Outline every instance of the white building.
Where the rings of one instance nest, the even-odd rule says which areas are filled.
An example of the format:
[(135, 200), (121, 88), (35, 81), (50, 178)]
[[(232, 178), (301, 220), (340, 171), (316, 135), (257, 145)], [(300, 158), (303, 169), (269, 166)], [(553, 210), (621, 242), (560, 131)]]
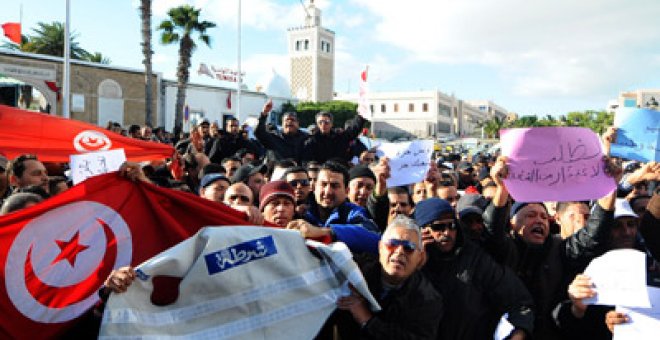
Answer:
[(335, 48), (334, 41), (335, 33), (321, 26), (321, 11), (315, 7), (313, 0), (311, 0), (309, 5), (305, 8), (306, 12), (305, 26), (288, 29), (288, 46), (291, 68), (290, 78), (292, 94), (301, 101), (312, 101), (319, 102), (332, 100), (334, 88), (334, 54)]
[[(464, 101), (436, 90), (436, 91), (402, 92), (374, 92), (367, 94), (373, 116), (372, 123), (372, 131), (377, 137), (390, 139), (415, 137), (422, 138), (452, 135), (459, 136), (469, 136), (477, 134), (477, 126), (479, 122), (487, 119), (487, 115)], [(359, 94), (340, 94), (335, 97), (336, 100), (344, 100), (357, 103)]]
[[(186, 104), (189, 114), (189, 118), (184, 124), (184, 131), (189, 131), (191, 126), (206, 119), (212, 122), (217, 122), (223, 129), (225, 119), (229, 117), (235, 117), (242, 123), (251, 121), (253, 125), (259, 116), (266, 101), (270, 98), (273, 102), (273, 111), (270, 116), (279, 116), (279, 108), (285, 103), (297, 104), (297, 99), (291, 98), (287, 83), (284, 78), (273, 71), (270, 77), (262, 80), (262, 84), (258, 85), (260, 91), (241, 90), (240, 107), (241, 112), (237, 115), (237, 94), (235, 88), (229, 88), (196, 84), (188, 84), (186, 94)], [(168, 131), (172, 131), (174, 119), (177, 88), (176, 80), (163, 80), (161, 87), (162, 102), (161, 112), (164, 112), (164, 125)]]
[(607, 107), (608, 111), (613, 112), (618, 108), (642, 108), (655, 106), (657, 109), (657, 104), (660, 99), (660, 89), (638, 89), (638, 90), (622, 92), (619, 94), (618, 98), (609, 101)]
[(489, 100), (465, 100), (468, 104), (487, 114), (489, 119), (496, 117), (504, 119), (508, 116), (508, 111), (502, 107), (496, 104)]

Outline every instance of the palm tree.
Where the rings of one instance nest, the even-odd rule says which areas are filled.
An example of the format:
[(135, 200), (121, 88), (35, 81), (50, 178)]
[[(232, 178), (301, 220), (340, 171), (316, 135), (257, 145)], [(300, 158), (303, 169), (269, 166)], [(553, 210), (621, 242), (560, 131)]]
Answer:
[(17, 51), (28, 52), (29, 48), (29, 37), (26, 35), (21, 35), (21, 44), (17, 44), (12, 42), (6, 42), (1, 45), (0, 48), (9, 49), (7, 50)]
[[(60, 22), (47, 23), (39, 22), (38, 27), (32, 30), (37, 34), (29, 36), (25, 52), (29, 52), (63, 57), (64, 47), (64, 41), (65, 31), (64, 24)], [(72, 32), (70, 35), (70, 56), (74, 59), (83, 59), (89, 54), (87, 51), (80, 47), (77, 41), (75, 41), (77, 34)]]
[(157, 30), (163, 30), (161, 37), (161, 42), (166, 45), (179, 42), (179, 60), (177, 68), (177, 96), (175, 112), (174, 132), (176, 136), (181, 132), (183, 117), (183, 107), (185, 102), (186, 92), (186, 88), (189, 78), (189, 69), (191, 65), (191, 55), (196, 46), (191, 36), (194, 32), (199, 32), (199, 39), (208, 46), (210, 47), (210, 36), (206, 34), (206, 30), (216, 26), (215, 22), (199, 21), (200, 10), (188, 5), (184, 5), (171, 9), (167, 12), (170, 19), (162, 21)]
[(141, 0), (140, 10), (140, 14), (142, 25), (142, 50), (144, 57), (143, 63), (145, 66), (145, 123), (148, 125), (152, 124), (152, 90), (153, 86), (152, 77), (153, 73), (152, 66), (152, 59), (153, 51), (151, 47), (151, 39), (152, 35), (151, 30), (151, 0)]
[(505, 120), (496, 116), (491, 119), (483, 122), (477, 125), (479, 128), (483, 128), (485, 135), (489, 138), (499, 138), (499, 131), (505, 127)]
[(96, 52), (92, 53), (88, 53), (84, 56), (83, 60), (102, 64), (106, 64), (106, 65), (111, 63), (111, 60), (107, 57), (103, 56), (101, 52)]

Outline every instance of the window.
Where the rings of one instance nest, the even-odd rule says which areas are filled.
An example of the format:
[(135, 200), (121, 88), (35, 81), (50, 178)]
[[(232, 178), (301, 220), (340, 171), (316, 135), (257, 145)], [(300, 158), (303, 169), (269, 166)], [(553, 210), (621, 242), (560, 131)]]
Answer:
[(309, 48), (309, 40), (306, 39), (304, 42), (304, 50), (308, 50)]
[(438, 109), (439, 114), (447, 117), (451, 117), (450, 108), (451, 107), (441, 104), (439, 104)]
[(409, 103), (409, 109), (408, 107), (409, 112), (414, 112), (414, 110), (415, 112), (414, 103)]
[(325, 51), (325, 47), (326, 45), (325, 41), (321, 41), (321, 51)]
[(330, 43), (326, 43), (326, 49), (329, 54), (331, 52)]
[(399, 108), (398, 103), (395, 103), (393, 109), (394, 112), (398, 112)]
[(370, 112), (372, 112), (373, 114), (374, 110), (374, 105), (370, 105)]
[(422, 107), (422, 111), (424, 112), (428, 112), (428, 103), (423, 103)]
[(386, 108), (385, 104), (381, 104), (381, 112), (384, 113), (386, 112)]
[(295, 49), (296, 51), (300, 51), (301, 43), (302, 42), (298, 40), (297, 42), (296, 40)]

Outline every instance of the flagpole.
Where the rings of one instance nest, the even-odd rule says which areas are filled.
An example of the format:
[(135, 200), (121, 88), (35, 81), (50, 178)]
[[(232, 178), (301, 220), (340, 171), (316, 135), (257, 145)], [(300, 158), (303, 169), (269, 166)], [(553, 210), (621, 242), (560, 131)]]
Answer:
[(242, 77), (241, 74), (241, 4), (242, 0), (238, 0), (238, 13), (237, 36), (237, 60), (238, 58), (237, 64), (238, 72), (237, 93), (236, 102), (237, 100), (236, 111), (236, 118), (240, 120), (241, 96)]
[(63, 76), (62, 115), (65, 118), (70, 118), (69, 105), (69, 94), (70, 90), (69, 86), (70, 78), (70, 35), (69, 31), (70, 25), (70, 0), (66, 0), (66, 10), (64, 40), (64, 63)]

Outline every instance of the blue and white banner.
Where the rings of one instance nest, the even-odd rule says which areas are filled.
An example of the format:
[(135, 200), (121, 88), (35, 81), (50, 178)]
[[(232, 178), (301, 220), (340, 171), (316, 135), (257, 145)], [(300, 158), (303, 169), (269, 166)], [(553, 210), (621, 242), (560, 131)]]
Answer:
[[(258, 227), (208, 227), (202, 229), (194, 236), (147, 261), (136, 268), (138, 276), (126, 293), (112, 294), (106, 307), (100, 334), (100, 338), (172, 338), (176, 337), (226, 339), (312, 339), (335, 309), (337, 298), (345, 293), (348, 281), (368, 300), (375, 311), (381, 309), (368, 290), (366, 283), (346, 246), (342, 243), (327, 245), (316, 242), (303, 240), (297, 231)], [(164, 276), (181, 278), (174, 301), (165, 307), (152, 304), (152, 296), (161, 294), (157, 279)]]

